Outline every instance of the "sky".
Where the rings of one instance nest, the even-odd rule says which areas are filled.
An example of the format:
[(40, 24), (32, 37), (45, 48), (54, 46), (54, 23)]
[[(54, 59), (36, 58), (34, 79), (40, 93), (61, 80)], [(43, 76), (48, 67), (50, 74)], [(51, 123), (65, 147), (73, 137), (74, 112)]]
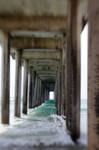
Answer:
[[(88, 55), (87, 57), (88, 53), (87, 55), (88, 51), (87, 53), (88, 45), (88, 25), (86, 25), (81, 35), (81, 99), (87, 99), (87, 64), (88, 58), (87, 60)], [(11, 85), (10, 90), (10, 97), (12, 98), (14, 97), (15, 85), (15, 60), (12, 59), (12, 57), (10, 57), (10, 87)], [(2, 55), (1, 51), (2, 53), (2, 48), (0, 43), (0, 98), (1, 96), (1, 69), (2, 69), (1, 67)], [(53, 96), (53, 95), (51, 96), (50, 94), (50, 98), (54, 97)]]

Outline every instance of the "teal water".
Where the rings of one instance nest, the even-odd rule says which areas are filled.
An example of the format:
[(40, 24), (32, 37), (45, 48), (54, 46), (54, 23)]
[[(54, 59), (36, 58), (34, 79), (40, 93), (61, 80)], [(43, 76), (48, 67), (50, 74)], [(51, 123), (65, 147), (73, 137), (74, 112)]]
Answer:
[[(0, 150), (22, 150), (22, 149), (26, 150), (31, 148), (32, 150), (36, 145), (38, 150), (39, 147), (43, 146), (43, 149), (45, 146), (49, 148), (52, 147), (53, 149), (54, 150), (54, 146), (56, 146), (55, 150), (58, 148), (58, 149), (65, 150), (86, 150), (87, 141), (86, 136), (86, 128), (86, 115), (84, 114), (82, 114), (81, 121), (82, 126), (81, 137), (79, 140), (79, 144), (77, 145), (75, 145), (71, 139), (68, 131), (66, 127), (66, 120), (63, 119), (62, 116), (60, 116), (56, 115), (56, 111), (55, 102), (54, 100), (47, 100), (40, 106), (34, 109), (29, 109), (29, 114), (27, 115), (22, 115), (22, 117), (20, 118), (14, 118), (14, 101), (12, 100), (10, 104), (10, 114), (11, 122), (13, 118), (15, 124), (11, 124), (5, 128), (5, 126), (1, 126), (1, 130), (3, 129), (4, 131), (0, 133)], [(60, 145), (60, 149), (59, 147)]]
[(46, 100), (42, 105), (33, 109), (29, 109), (29, 113), (33, 113), (34, 115), (35, 116), (39, 116), (37, 117), (41, 116), (45, 116), (44, 117), (54, 114), (56, 114), (56, 112), (55, 101), (53, 100)]

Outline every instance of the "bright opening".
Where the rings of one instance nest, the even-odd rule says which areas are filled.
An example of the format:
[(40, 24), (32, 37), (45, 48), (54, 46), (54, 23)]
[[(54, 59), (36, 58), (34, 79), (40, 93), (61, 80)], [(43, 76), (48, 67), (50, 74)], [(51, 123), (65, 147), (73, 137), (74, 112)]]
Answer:
[(14, 112), (15, 98), (15, 67), (16, 63), (15, 59), (12, 58), (12, 56), (10, 56), (10, 122), (13, 121), (14, 121)]
[(85, 103), (87, 107), (87, 83), (88, 69), (88, 25), (86, 25), (81, 35), (81, 101), (82, 99), (81, 103), (82, 105), (80, 106), (83, 106), (83, 103)]
[(49, 93), (49, 98), (50, 100), (54, 100), (54, 93), (55, 92), (51, 91)]
[(80, 122), (81, 126), (81, 137), (82, 141), (86, 142), (86, 143), (83, 143), (87, 145), (87, 94), (88, 93), (87, 84), (88, 70), (87, 72), (88, 68), (88, 24), (87, 24), (81, 34), (81, 124)]

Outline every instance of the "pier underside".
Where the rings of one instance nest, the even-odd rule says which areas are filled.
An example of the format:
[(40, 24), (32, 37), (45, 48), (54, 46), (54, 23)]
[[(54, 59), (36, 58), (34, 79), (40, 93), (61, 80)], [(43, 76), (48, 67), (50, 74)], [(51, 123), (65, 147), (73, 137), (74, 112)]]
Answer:
[[(89, 31), (88, 40), (88, 150), (99, 150), (99, 141), (98, 143), (99, 135), (99, 0), (94, 0), (94, 5), (92, 0), (26, 0), (0, 0), (0, 48), (2, 52), (1, 83), (0, 82), (1, 92), (1, 125), (3, 128), (0, 132), (5, 128), (5, 132), (0, 134), (0, 150), (7, 149), (11, 150), (26, 149), (53, 149), (68, 150), (73, 148), (73, 150), (85, 150), (85, 144), (79, 143), (82, 136), (80, 128), (83, 124), (83, 120), (80, 125), (81, 116), (80, 118), (81, 88), (81, 42), (80, 44), (81, 37), (81, 33), (87, 23), (88, 23), (88, 33)], [(12, 126), (10, 120), (10, 106), (11, 102), (10, 91), (10, 74), (13, 74), (13, 70), (11, 73), (10, 55), (14, 59), (16, 64), (13, 69), (15, 69), (15, 86), (13, 85), (15, 93), (13, 98), (14, 104), (14, 117), (17, 117), (17, 121), (13, 121), (18, 124)], [(43, 105), (50, 111), (49, 106), (45, 105), (51, 91), (54, 92), (55, 114), (52, 116), (53, 113), (47, 115), (44, 107), (42, 110)], [(36, 112), (31, 111), (39, 107), (47, 116), (41, 116), (42, 111), (38, 117)], [(53, 144), (44, 146), (43, 140), (47, 140), (48, 143), (56, 141)], [(69, 145), (69, 140), (66, 139), (71, 139)]]

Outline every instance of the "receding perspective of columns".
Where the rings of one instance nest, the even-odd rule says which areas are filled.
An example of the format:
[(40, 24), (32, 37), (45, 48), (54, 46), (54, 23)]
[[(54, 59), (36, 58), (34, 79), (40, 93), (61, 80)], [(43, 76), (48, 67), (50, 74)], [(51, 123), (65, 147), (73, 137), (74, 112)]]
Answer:
[(26, 114), (28, 113), (28, 60), (24, 60), (24, 78), (23, 83), (24, 81), (23, 88), (23, 113)]
[[(23, 149), (33, 148), (29, 145), (35, 145), (35, 135), (41, 135), (36, 140), (38, 145), (37, 149), (45, 145), (42, 134), (47, 137), (49, 132), (53, 139), (54, 135), (53, 131), (55, 131), (56, 138), (58, 133), (60, 137), (55, 141), (51, 140), (50, 143), (53, 142), (51, 149), (56, 149), (56, 147), (65, 149), (69, 146), (69, 142), (67, 142), (68, 136), (74, 144), (75, 145), (79, 143), (80, 133), (82, 139), (82, 129), (80, 132), (80, 118), (82, 124), (82, 116), (80, 116), (82, 109), (82, 105), (80, 111), (80, 100), (82, 100), (80, 94), (81, 88), (80, 83), (82, 83), (80, 77), (81, 69), (81, 42), (80, 44), (82, 30), (88, 20), (88, 14), (89, 16), (89, 90), (89, 136), (89, 150), (98, 150), (99, 146), (98, 142), (99, 136), (99, 83), (99, 41), (99, 30), (99, 19), (98, 15), (99, 11), (99, 0), (94, 0), (96, 1), (89, 0), (89, 7), (87, 11), (87, 0), (18, 0), (6, 0), (0, 0), (0, 32), (4, 31), (4, 42), (2, 48), (1, 45), (2, 38), (0, 33), (0, 51), (3, 47), (2, 68), (2, 85), (0, 89), (0, 95), (2, 90), (2, 106), (0, 106), (2, 109), (1, 119), (3, 124), (9, 124), (10, 110), (12, 111), (12, 100), (15, 95), (14, 116), (19, 117), (19, 120), (30, 118), (25, 121), (30, 123), (25, 124), (22, 122), (25, 126), (30, 125), (33, 120), (33, 128), (29, 127), (22, 129), (21, 135), (14, 137), (20, 138), (20, 142), (18, 144), (26, 142), (22, 146)], [(10, 85), (10, 61), (11, 63), (11, 70), (16, 69), (15, 75), (15, 80), (13, 75)], [(16, 61), (16, 67), (14, 61), (9, 59), (10, 54)], [(11, 149), (17, 142), (13, 143), (13, 138), (9, 136), (12, 140)], [(27, 140), (34, 139), (34, 141), (25, 142), (23, 138)], [(2, 136), (0, 136), (0, 147), (2, 144)], [(11, 108), (9, 111), (10, 101), (10, 95), (11, 97)], [(40, 111), (44, 112), (46, 116), (42, 116)], [(79, 150), (80, 143), (77, 148), (75, 146), (74, 149)], [(67, 146), (61, 147), (61, 142)], [(25, 114), (22, 119), (21, 118), (21, 113)], [(42, 129), (39, 134), (39, 129), (42, 125)], [(28, 138), (23, 137), (28, 133)], [(47, 116), (51, 114), (55, 114), (55, 116)], [(38, 118), (38, 112), (40, 113), (39, 120)], [(12, 81), (16, 83), (12, 86)], [(54, 98), (51, 100), (54, 92)], [(53, 129), (46, 131), (51, 127)], [(57, 125), (57, 130), (54, 130), (53, 126), (55, 129)], [(23, 96), (21, 103), (21, 95)], [(52, 113), (48, 113), (51, 109)], [(50, 120), (53, 124), (50, 125)], [(10, 94), (10, 87), (12, 89)], [(66, 128), (63, 127), (65, 123)], [(65, 135), (65, 128), (67, 132)], [(87, 99), (87, 95), (84, 100)], [(49, 144), (48, 148), (50, 148), (50, 144)], [(2, 146), (0, 150), (3, 150)], [(60, 142), (56, 141), (59, 139)], [(53, 107), (53, 110), (50, 108)], [(36, 127), (36, 131), (34, 127)]]
[(88, 10), (89, 29), (89, 33), (88, 54), (88, 150), (98, 150), (99, 148), (99, 1), (97, 0), (94, 1), (94, 6), (92, 0), (89, 1)]
[(15, 82), (15, 116), (20, 117), (21, 115), (21, 50), (16, 50), (15, 56), (16, 60), (16, 67)]
[(10, 96), (10, 48), (9, 41), (9, 37), (7, 33), (4, 33), (3, 45), (2, 64), (2, 89), (1, 93), (2, 95), (1, 94), (2, 100), (2, 113), (1, 117), (3, 125), (4, 124), (9, 124), (9, 121), (10, 117), (9, 119), (10, 114), (9, 113), (11, 112), (9, 112)]

